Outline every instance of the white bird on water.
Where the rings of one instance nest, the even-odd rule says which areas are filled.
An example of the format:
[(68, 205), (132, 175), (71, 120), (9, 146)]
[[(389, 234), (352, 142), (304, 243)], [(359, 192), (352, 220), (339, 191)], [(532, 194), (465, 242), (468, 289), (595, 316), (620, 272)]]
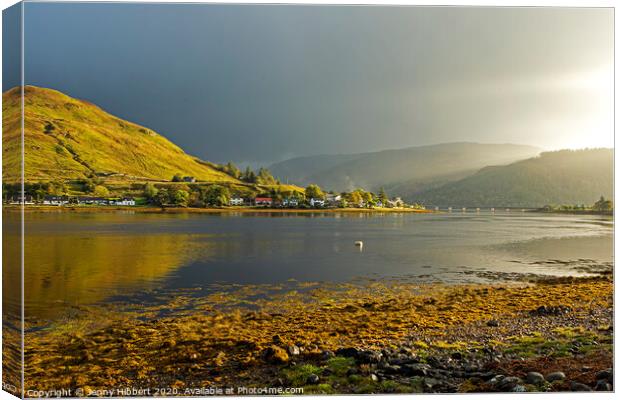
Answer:
[(356, 241), (355, 244), (355, 246), (360, 248), (360, 251), (362, 251), (363, 247), (363, 242), (361, 241)]

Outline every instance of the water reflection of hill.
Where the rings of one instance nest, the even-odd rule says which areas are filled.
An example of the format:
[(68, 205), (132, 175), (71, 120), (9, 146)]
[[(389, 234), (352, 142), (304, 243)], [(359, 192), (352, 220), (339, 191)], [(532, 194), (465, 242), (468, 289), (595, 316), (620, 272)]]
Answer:
[[(69, 307), (95, 303), (113, 295), (149, 288), (193, 258), (209, 259), (210, 245), (208, 240), (200, 240), (199, 247), (197, 239), (209, 235), (199, 234), (167, 233), (155, 231), (135, 233), (72, 229), (62, 232), (62, 228), (53, 229), (48, 223), (54, 223), (47, 218), (46, 224), (26, 224), (25, 250), (25, 299), (27, 320), (38, 319), (52, 319), (60, 315)], [(19, 260), (7, 259), (4, 264), (10, 269), (5, 276), (4, 296), (16, 296), (19, 285)], [(19, 235), (7, 235), (4, 244), (19, 249)]]

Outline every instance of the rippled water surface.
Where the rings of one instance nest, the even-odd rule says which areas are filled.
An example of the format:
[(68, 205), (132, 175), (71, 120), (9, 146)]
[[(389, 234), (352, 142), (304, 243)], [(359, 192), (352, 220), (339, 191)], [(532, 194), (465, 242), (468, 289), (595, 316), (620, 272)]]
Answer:
[[(400, 277), (408, 280), (457, 282), (475, 279), (479, 273), (488, 271), (567, 275), (583, 273), (578, 266), (612, 263), (613, 223), (610, 217), (525, 213), (377, 214), (346, 213), (304, 214), (154, 214), (132, 213), (26, 213), (25, 268), (26, 315), (54, 318), (71, 306), (104, 302), (116, 296), (130, 296), (145, 289), (201, 287), (215, 283), (278, 283), (293, 279), (301, 281), (344, 281), (359, 277)], [(5, 260), (9, 279), (5, 284), (5, 294), (10, 295), (11, 287), (19, 285), (19, 260)], [(18, 224), (17, 213), (4, 213), (5, 224)], [(9, 234), (4, 245), (19, 245), (18, 236)], [(355, 247), (355, 241), (363, 241), (363, 248)]]

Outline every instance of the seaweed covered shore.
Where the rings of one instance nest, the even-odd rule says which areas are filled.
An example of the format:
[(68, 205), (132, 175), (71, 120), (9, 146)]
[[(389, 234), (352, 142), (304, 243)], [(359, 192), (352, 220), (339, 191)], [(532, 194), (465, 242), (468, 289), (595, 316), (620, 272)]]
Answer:
[(439, 392), (612, 390), (613, 282), (610, 274), (578, 278), (547, 278), (532, 282), (451, 285), (403, 283), (396, 280), (357, 282), (344, 284), (302, 283), (280, 287), (272, 285), (241, 285), (198, 297), (189, 290), (180, 293), (158, 294), (158, 302), (140, 308), (130, 303), (79, 308), (73, 316), (44, 329), (30, 329), (26, 336), (26, 362), (25, 389), (38, 391), (66, 389), (79, 395), (97, 395), (112, 387), (140, 389), (143, 394), (189, 395), (211, 393), (197, 390), (224, 388), (301, 388), (304, 393), (394, 393)]

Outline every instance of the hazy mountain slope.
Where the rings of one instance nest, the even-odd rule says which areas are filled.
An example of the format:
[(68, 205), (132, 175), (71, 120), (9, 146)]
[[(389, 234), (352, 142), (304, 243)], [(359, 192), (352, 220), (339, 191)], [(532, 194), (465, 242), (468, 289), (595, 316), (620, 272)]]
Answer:
[(398, 195), (400, 191), (413, 191), (421, 181), (431, 185), (434, 179), (458, 179), (487, 165), (505, 164), (537, 155), (540, 150), (530, 146), (507, 144), (449, 143), (343, 156), (322, 156), (291, 159), (271, 166), (270, 170), (281, 179), (288, 179), (301, 184), (316, 183), (325, 188), (339, 191), (353, 189), (359, 187), (375, 191), (380, 187), (390, 188), (390, 194)]
[[(169, 180), (177, 173), (195, 177), (202, 181), (238, 182), (234, 178), (215, 169), (212, 164), (191, 156), (162, 136), (147, 128), (128, 122), (109, 114), (91, 103), (73, 98), (54, 90), (30, 86), (25, 87), (25, 174), (27, 180), (34, 181), (68, 178), (82, 178), (92, 174), (120, 174), (132, 178), (143, 178)], [(17, 180), (19, 174), (20, 106), (20, 91), (18, 87), (3, 93), (3, 165), (5, 181)]]
[(270, 165), (268, 169), (273, 175), (283, 181), (289, 180), (289, 181), (305, 185), (312, 183), (313, 175), (321, 175), (321, 173), (342, 164), (356, 159), (365, 156), (365, 154), (344, 154), (342, 155), (321, 155), (301, 157), (290, 159)]
[(419, 193), (410, 199), (430, 205), (450, 206), (489, 207), (539, 207), (549, 204), (582, 204), (591, 205), (602, 195), (608, 198), (613, 197), (613, 149), (593, 149), (589, 150), (546, 152), (540, 156), (504, 166), (486, 167), (475, 174), (453, 183), (449, 183), (441, 187)]

